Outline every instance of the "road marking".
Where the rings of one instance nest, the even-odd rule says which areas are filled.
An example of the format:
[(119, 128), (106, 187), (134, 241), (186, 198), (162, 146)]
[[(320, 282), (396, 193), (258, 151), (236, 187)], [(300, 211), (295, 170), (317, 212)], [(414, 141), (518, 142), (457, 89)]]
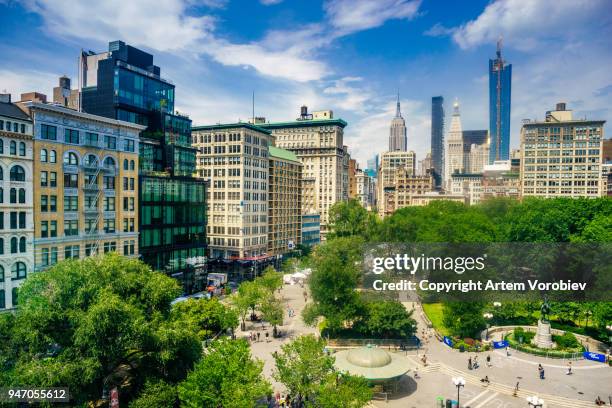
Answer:
[(471, 399), (471, 400), (464, 404), (461, 404), (468, 406), (473, 403), (489, 391), (487, 390), (485, 390), (483, 391), (475, 397)]
[(497, 396), (498, 396), (498, 393), (496, 391), (495, 393), (485, 400), (483, 401), (478, 405), (473, 408), (479, 408), (484, 407), (486, 403), (487, 403), (491, 400)]

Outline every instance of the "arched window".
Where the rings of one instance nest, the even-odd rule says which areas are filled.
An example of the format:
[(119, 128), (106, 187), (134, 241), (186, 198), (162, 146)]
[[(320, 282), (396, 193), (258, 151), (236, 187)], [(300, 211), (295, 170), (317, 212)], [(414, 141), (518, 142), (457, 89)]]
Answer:
[(75, 152), (68, 152), (64, 154), (64, 164), (69, 165), (78, 165), (78, 158)]
[(130, 160), (130, 170), (135, 170), (135, 162), (134, 160)]
[(12, 267), (11, 274), (12, 272), (12, 279), (22, 279), (26, 277), (27, 271), (26, 265), (22, 262), (18, 261), (18, 262), (14, 263)]
[(43, 162), (47, 162), (48, 160), (48, 153), (46, 149), (41, 149), (40, 154), (40, 161)]
[(1, 154), (5, 153), (3, 151), (4, 144), (2, 139), (0, 139), (0, 154)]
[(16, 237), (12, 237), (10, 243), (10, 253), (13, 254), (17, 253), (18, 251), (18, 240)]
[(16, 165), (11, 168), (10, 173), (10, 181), (25, 181), (25, 171), (23, 167), (19, 165)]
[(19, 240), (19, 252), (21, 253), (25, 253), (26, 251), (26, 239), (25, 237), (21, 237)]
[(57, 155), (55, 150), (50, 150), (49, 155), (49, 162), (52, 163), (56, 163), (57, 161)]
[(115, 160), (111, 157), (106, 157), (104, 160), (104, 167), (108, 168), (112, 168), (115, 167)]
[(0, 188), (0, 203), (4, 203), (3, 193), (3, 189), (1, 186)]
[(85, 163), (91, 166), (97, 166), (98, 162), (96, 155), (90, 154), (88, 155), (87, 155), (85, 159)]
[(20, 188), (19, 191), (19, 203), (25, 203), (26, 201), (26, 192), (24, 188)]
[(123, 164), (123, 168), (124, 170), (128, 170), (129, 168), (129, 163), (127, 159), (124, 159)]
[[(5, 277), (4, 272), (4, 270), (3, 266), (0, 265), (0, 282), (4, 282)], [(0, 308), (4, 306), (2, 305), (4, 304), (0, 303)]]
[(17, 153), (17, 145), (15, 141), (11, 141), (10, 144), (10, 154), (12, 155), (16, 155)]
[(10, 203), (12, 204), (17, 203), (17, 192), (16, 188), (11, 188), (10, 191)]
[(20, 142), (19, 145), (19, 155), (22, 156), (26, 156), (26, 144), (24, 142)]
[[(4, 254), (4, 239), (2, 238), (0, 238), (0, 255)], [(3, 272), (3, 269), (2, 270)]]

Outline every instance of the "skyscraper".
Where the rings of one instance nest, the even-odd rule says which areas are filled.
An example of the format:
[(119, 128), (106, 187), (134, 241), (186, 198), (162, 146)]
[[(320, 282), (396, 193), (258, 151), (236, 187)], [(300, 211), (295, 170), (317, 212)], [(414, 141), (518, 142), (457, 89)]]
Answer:
[(395, 116), (392, 120), (390, 128), (389, 143), (389, 151), (407, 151), (407, 140), (405, 120), (401, 115), (400, 107), (399, 92), (397, 98), (396, 112)]
[(444, 175), (444, 110), (443, 106), (444, 100), (442, 96), (436, 96), (432, 98), (431, 125), (431, 157), (435, 187), (438, 188), (441, 186)]
[(448, 187), (453, 173), (462, 173), (464, 170), (464, 148), (462, 127), (458, 101), (455, 101), (453, 105), (454, 109), (450, 126), (449, 135), (447, 139), (446, 156), (445, 165), (446, 163), (445, 178), (447, 186)]
[(365, 171), (370, 177), (376, 178), (377, 176), (378, 169), (379, 165), (379, 154), (375, 154), (372, 158), (367, 160), (367, 167)]
[(489, 165), (498, 160), (508, 160), (510, 151), (510, 126), (512, 65), (503, 60), (501, 53), (501, 38), (497, 43), (496, 59), (489, 61), (489, 98), (490, 144)]
[[(165, 272), (181, 281), (185, 293), (203, 289), (206, 283), (206, 181), (192, 177), (196, 169), (196, 150), (191, 145), (191, 120), (187, 117), (174, 112), (175, 86), (160, 76), (160, 68), (153, 64), (153, 55), (119, 41), (109, 42), (109, 51), (97, 54), (91, 52), (81, 55), (80, 83), (82, 108), (85, 112), (148, 126), (140, 135), (139, 150), (139, 252), (143, 260), (155, 269)], [(135, 146), (125, 146), (131, 152)]]

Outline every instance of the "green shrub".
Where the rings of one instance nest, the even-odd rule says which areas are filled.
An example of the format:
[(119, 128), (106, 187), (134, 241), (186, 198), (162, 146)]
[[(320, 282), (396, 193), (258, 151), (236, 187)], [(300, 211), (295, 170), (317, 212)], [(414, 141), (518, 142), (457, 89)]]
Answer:
[(562, 335), (553, 335), (553, 341), (557, 344), (557, 348), (562, 349), (570, 349), (579, 348), (580, 344), (575, 335), (569, 332), (566, 332)]

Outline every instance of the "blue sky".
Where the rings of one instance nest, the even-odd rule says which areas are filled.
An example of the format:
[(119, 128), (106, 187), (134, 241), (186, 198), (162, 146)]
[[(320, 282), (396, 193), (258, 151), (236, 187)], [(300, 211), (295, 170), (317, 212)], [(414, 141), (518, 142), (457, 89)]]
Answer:
[(389, 124), (394, 113), (395, 97), (398, 88), (408, 129), (408, 144), (420, 160), (429, 149), (431, 96), (444, 95), (448, 122), (453, 99), (459, 98), (464, 129), (486, 129), (488, 121), (487, 67), (500, 34), (504, 39), (504, 56), (513, 66), (511, 144), (518, 147), (520, 124), (522, 118), (540, 118), (559, 101), (566, 101), (579, 117), (610, 120), (612, 109), (612, 3), (608, 0), (497, 0), (493, 1), (345, 0), (306, 1), (274, 0), (114, 0), (100, 1), (54, 0), (0, 0), (0, 89), (16, 94), (37, 89), (49, 95), (60, 74), (72, 76), (75, 84), (79, 49), (105, 51), (109, 41), (119, 39), (153, 53), (163, 75), (177, 84), (177, 109), (200, 124), (246, 120), (251, 114), (251, 92), (256, 94), (256, 114), (274, 121), (294, 119), (303, 103), (313, 110), (329, 109), (349, 122), (344, 141), (363, 167), (370, 156), (386, 148)]

